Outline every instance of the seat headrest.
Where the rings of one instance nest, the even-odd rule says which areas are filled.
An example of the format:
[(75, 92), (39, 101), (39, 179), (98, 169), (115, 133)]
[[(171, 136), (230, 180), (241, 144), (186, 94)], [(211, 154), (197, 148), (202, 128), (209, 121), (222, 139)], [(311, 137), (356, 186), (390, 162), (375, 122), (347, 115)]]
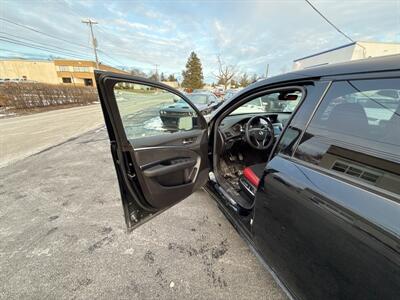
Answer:
[(346, 133), (350, 131), (351, 132), (357, 133), (362, 135), (364, 133), (368, 130), (368, 119), (364, 109), (360, 104), (356, 103), (343, 103), (335, 106), (329, 116), (327, 122), (328, 127), (336, 131)]

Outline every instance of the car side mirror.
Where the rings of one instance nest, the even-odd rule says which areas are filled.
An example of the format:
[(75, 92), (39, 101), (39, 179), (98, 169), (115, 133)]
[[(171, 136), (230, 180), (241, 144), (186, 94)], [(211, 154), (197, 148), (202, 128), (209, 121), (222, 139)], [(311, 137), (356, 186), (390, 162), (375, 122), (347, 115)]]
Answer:
[(193, 117), (191, 116), (187, 116), (189, 117), (180, 117), (178, 123), (178, 129), (181, 130), (189, 130), (193, 129)]

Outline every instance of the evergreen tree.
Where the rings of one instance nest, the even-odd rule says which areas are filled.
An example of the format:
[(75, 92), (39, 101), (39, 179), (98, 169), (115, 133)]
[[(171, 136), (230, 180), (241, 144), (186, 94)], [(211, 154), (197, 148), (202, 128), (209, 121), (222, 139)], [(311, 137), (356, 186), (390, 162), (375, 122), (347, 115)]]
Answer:
[(163, 72), (162, 71), (160, 78), (161, 81), (166, 81), (166, 79)]
[(199, 89), (203, 87), (204, 86), (203, 79), (203, 75), (201, 62), (199, 58), (197, 56), (195, 52), (191, 52), (191, 53), (186, 64), (186, 68), (182, 73), (183, 79), (182, 83), (182, 87), (187, 88), (195, 89)]
[(169, 82), (173, 81), (177, 81), (177, 80), (173, 74), (170, 74), (168, 77), (167, 81), (171, 81)]
[(159, 81), (159, 77), (158, 73), (150, 73), (150, 76), (149, 74), (148, 79), (150, 79), (154, 81)]

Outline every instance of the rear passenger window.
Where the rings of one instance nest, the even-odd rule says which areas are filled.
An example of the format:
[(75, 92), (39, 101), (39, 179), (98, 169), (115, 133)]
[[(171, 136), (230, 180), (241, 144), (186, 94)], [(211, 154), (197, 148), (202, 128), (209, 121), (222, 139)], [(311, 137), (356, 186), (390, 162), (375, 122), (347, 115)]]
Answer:
[(375, 80), (341, 81), (333, 84), (317, 110), (306, 131), (295, 153), (295, 157), (320, 166), (342, 176), (375, 186), (400, 195), (400, 79), (381, 79)]

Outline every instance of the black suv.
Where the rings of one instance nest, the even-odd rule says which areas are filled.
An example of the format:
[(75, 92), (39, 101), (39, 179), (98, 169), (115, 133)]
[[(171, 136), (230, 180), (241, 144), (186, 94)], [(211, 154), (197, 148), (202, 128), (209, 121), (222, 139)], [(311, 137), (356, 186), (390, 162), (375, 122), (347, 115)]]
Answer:
[[(187, 97), (170, 87), (141, 78), (97, 71), (96, 78), (120, 188), (127, 227), (131, 230), (185, 198), (202, 186), (214, 197), (222, 211), (291, 296), (304, 299), (400, 299), (400, 56), (389, 56), (303, 70), (267, 79), (253, 84), (240, 92), (220, 107), (207, 122)], [(193, 119), (185, 119), (177, 132), (136, 137), (129, 129), (133, 122), (131, 106), (117, 97), (113, 89), (120, 83), (145, 86), (160, 91), (165, 102), (177, 96), (195, 111)]]
[[(186, 116), (193, 117), (191, 116), (196, 116), (196, 112), (192, 110), (192, 109), (185, 100), (178, 98), (179, 99), (174, 98), (174, 103), (169, 103), (162, 106), (159, 112), (163, 125), (167, 128), (174, 129), (178, 127), (180, 118)], [(221, 103), (215, 95), (210, 92), (198, 92), (194, 93), (186, 94), (189, 99), (196, 107), (200, 113), (204, 115), (208, 115), (218, 107)]]

